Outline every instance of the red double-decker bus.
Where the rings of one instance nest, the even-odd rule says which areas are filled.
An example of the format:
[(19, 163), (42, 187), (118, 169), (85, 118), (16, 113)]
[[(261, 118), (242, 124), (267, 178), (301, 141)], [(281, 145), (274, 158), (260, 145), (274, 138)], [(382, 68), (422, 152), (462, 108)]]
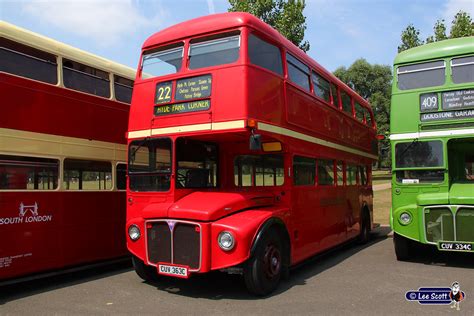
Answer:
[(160, 274), (186, 278), (193, 274), (218, 270), (242, 274), (248, 289), (258, 295), (264, 295), (275, 289), (281, 277), (287, 274), (291, 266), (311, 256), (352, 239), (367, 241), (372, 224), (371, 164), (376, 160), (376, 130), (371, 109), (367, 102), (275, 30), (252, 15), (244, 13), (225, 13), (199, 18), (173, 26), (151, 36), (144, 44), (133, 94), (128, 133), (127, 247), (132, 254), (137, 274), (145, 280), (155, 280)]
[(0, 169), (0, 283), (5, 284), (41, 273), (127, 255), (123, 230), (125, 226), (126, 196), (126, 137), (128, 116), (135, 71), (131, 69), (4, 22), (0, 21)]

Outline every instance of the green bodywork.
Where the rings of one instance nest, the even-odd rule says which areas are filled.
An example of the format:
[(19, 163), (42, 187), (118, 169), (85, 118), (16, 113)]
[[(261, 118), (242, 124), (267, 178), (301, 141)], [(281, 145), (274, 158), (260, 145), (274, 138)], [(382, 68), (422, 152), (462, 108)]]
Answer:
[[(390, 225), (397, 234), (422, 243), (430, 243), (436, 245), (440, 241), (474, 242), (474, 180), (469, 177), (466, 165), (474, 155), (474, 118), (448, 119), (426, 122), (421, 122), (420, 95), (430, 93), (436, 94), (438, 98), (438, 108), (432, 111), (439, 114), (444, 111), (441, 105), (442, 93), (454, 90), (474, 89), (474, 82), (455, 84), (452, 79), (451, 58), (474, 56), (474, 36), (432, 43), (407, 50), (397, 55), (394, 62), (394, 77), (392, 91), (390, 126), (392, 158), (392, 207), (390, 213)], [(441, 86), (404, 90), (398, 88), (397, 67), (431, 61), (445, 61), (445, 83)], [(443, 148), (443, 161), (435, 167), (414, 166), (402, 168), (397, 166), (395, 146), (400, 143), (424, 142), (425, 141), (441, 141)], [(421, 182), (397, 182), (397, 171), (404, 174), (413, 170), (438, 171), (438, 175), (445, 175), (435, 181)], [(411, 222), (402, 224), (399, 216), (405, 212), (411, 214)]]

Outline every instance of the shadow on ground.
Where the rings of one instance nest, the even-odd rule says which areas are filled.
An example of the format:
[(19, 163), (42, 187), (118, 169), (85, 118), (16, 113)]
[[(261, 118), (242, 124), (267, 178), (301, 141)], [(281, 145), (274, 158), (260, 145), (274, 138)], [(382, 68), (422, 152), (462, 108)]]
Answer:
[(37, 294), (55, 290), (80, 284), (100, 279), (127, 272), (132, 270), (132, 266), (131, 259), (127, 258), (118, 262), (108, 263), (106, 262), (97, 267), (86, 267), (77, 271), (64, 273), (46, 277), (42, 277), (29, 281), (25, 281), (4, 286), (0, 286), (0, 306), (12, 301)]

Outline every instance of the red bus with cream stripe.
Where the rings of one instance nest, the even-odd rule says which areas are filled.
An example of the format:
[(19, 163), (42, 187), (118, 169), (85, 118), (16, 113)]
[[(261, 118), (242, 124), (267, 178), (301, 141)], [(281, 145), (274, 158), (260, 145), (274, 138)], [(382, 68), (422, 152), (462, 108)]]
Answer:
[(371, 165), (377, 157), (376, 128), (370, 106), (366, 101), (272, 28), (248, 13), (225, 13), (198, 18), (168, 28), (151, 36), (144, 43), (133, 94), (128, 133), (127, 245), (132, 254), (136, 273), (145, 280), (157, 280), (160, 274), (184, 277), (216, 270), (242, 274), (248, 289), (258, 295), (264, 295), (276, 288), (281, 277), (287, 274), (291, 266), (311, 256), (353, 239), (367, 241), (372, 224)]
[(2, 98), (0, 126), (0, 285), (68, 269), (127, 256), (124, 236), (126, 199), (126, 138), (128, 114), (135, 71), (129, 68), (4, 22), (0, 21), (0, 94)]

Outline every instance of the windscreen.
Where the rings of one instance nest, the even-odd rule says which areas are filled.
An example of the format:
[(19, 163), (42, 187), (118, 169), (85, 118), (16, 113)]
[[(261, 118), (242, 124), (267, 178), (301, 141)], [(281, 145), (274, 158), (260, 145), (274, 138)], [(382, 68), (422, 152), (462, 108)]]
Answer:
[(128, 167), (130, 186), (130, 190), (135, 191), (167, 191), (170, 189), (171, 167), (171, 140), (168, 138), (160, 138), (158, 139), (149, 139), (133, 141), (130, 145), (129, 150), (129, 163)]
[(396, 167), (399, 168), (407, 168), (430, 167), (441, 167), (444, 165), (443, 152), (443, 145), (441, 141), (414, 141), (410, 142), (399, 143), (395, 145)]

